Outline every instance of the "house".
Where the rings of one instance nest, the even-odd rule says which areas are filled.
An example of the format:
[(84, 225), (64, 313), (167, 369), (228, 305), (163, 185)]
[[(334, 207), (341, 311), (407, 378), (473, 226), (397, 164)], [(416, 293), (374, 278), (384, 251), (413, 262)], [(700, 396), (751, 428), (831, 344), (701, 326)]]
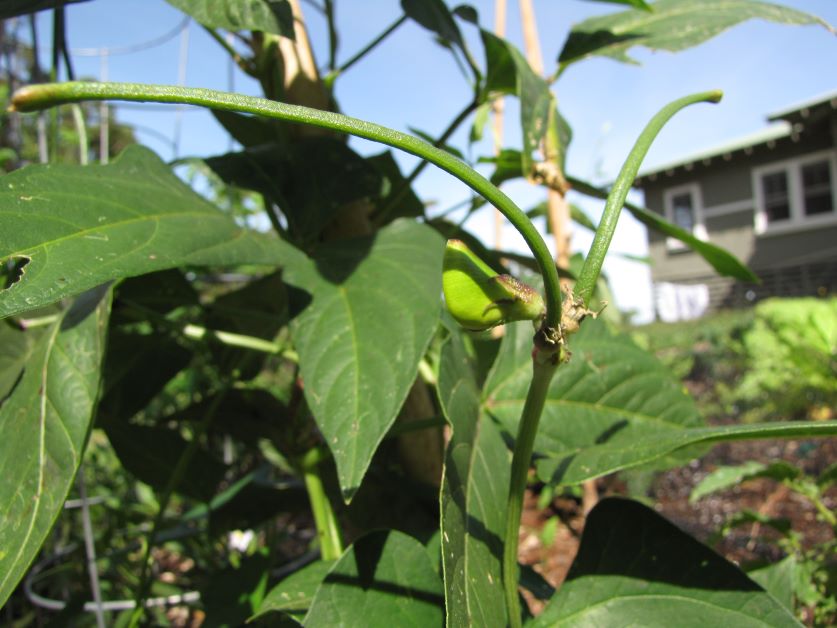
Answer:
[(701, 310), (743, 306), (769, 296), (827, 295), (837, 293), (837, 91), (773, 114), (768, 119), (770, 126), (751, 135), (640, 174), (635, 184), (645, 192), (645, 206), (701, 238), (724, 248), (742, 260), (761, 278), (762, 284), (747, 284), (718, 275), (702, 258), (677, 241), (655, 232), (649, 232), (649, 247), (658, 316), (671, 319)]

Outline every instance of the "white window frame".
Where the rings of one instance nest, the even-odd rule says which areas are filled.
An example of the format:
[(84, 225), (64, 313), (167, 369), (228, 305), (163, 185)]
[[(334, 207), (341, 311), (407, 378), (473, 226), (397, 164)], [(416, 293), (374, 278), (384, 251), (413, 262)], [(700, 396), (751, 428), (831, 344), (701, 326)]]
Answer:
[[(775, 162), (761, 166), (752, 169), (752, 183), (755, 209), (754, 228), (756, 234), (767, 236), (795, 231), (806, 230), (837, 223), (837, 151), (829, 149), (790, 159)], [(828, 160), (830, 171), (833, 212), (807, 216), (804, 211), (804, 192), (802, 180), (802, 167), (808, 164)], [(761, 182), (763, 176), (778, 172), (785, 172), (788, 180), (788, 194), (790, 213), (789, 219), (769, 224), (764, 201), (763, 188)]]
[[(708, 234), (705, 226), (703, 202), (700, 186), (697, 182), (693, 182), (665, 189), (663, 197), (665, 217), (668, 221), (677, 226), (674, 220), (673, 198), (687, 193), (691, 198), (694, 217), (694, 223), (692, 231), (693, 236), (704, 241), (708, 240)], [(688, 249), (687, 245), (675, 238), (667, 237), (666, 242), (667, 249), (671, 251), (682, 251)]]

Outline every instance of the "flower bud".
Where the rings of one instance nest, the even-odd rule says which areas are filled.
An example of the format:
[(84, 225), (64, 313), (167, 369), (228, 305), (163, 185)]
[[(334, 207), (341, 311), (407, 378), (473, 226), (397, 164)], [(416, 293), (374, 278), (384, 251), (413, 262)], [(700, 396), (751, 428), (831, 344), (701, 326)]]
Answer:
[(448, 240), (443, 261), (443, 290), (447, 307), (454, 319), (464, 328), (474, 331), (483, 331), (504, 323), (521, 320), (538, 320), (544, 316), (545, 308), (541, 295), (531, 287), (508, 275), (498, 275), (480, 259), (460, 240)]

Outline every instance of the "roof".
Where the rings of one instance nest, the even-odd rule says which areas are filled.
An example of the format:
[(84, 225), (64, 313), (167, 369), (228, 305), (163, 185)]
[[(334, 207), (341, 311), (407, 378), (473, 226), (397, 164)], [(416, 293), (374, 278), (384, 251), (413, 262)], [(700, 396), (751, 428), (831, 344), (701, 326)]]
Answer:
[(799, 102), (775, 113), (768, 115), (768, 121), (784, 120), (789, 117), (794, 117), (798, 114), (803, 118), (807, 116), (806, 112), (819, 108), (824, 108), (837, 109), (837, 90), (826, 93), (814, 98)]
[(639, 178), (685, 166), (696, 162), (734, 152), (752, 146), (792, 135), (792, 124), (784, 121), (780, 121), (760, 130), (694, 153), (688, 156), (641, 171), (636, 177)]
[(771, 142), (798, 133), (801, 127), (797, 125), (820, 115), (827, 115), (827, 112), (837, 110), (837, 91), (833, 91), (817, 97), (801, 102), (769, 115), (767, 119), (772, 124), (755, 132), (722, 143), (675, 160), (643, 170), (637, 175), (637, 184), (641, 184), (640, 179), (679, 168), (688, 167), (692, 164)]

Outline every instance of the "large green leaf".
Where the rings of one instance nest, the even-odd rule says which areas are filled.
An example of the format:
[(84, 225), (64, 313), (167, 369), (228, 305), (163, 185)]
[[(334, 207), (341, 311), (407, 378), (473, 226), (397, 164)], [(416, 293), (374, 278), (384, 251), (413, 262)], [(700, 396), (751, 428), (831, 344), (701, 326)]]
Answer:
[[(625, 207), (639, 221), (648, 227), (679, 240), (704, 258), (719, 274), (750, 282), (759, 282), (758, 277), (744, 264), (724, 249), (708, 242), (703, 241), (695, 237), (690, 233), (664, 219), (660, 214), (626, 201)], [(575, 191), (603, 200), (607, 199), (608, 192), (589, 183), (568, 175), (567, 180)]]
[[(654, 356), (636, 345), (627, 335), (613, 332), (602, 321), (586, 320), (579, 333), (571, 338), (572, 357), (569, 363), (561, 366), (551, 384), (534, 449), (541, 455), (555, 457), (586, 450), (600, 443), (620, 443), (627, 448), (657, 437), (660, 433), (679, 432), (684, 428), (702, 426), (702, 421), (691, 398), (682, 390), (682, 386)], [(497, 360), (486, 384), (484, 396), (484, 410), (499, 420), (506, 432), (512, 437), (516, 432), (531, 377), (531, 328), (524, 325), (508, 326)]]
[(82, 295), (38, 341), (33, 349), (19, 383), (0, 409), (0, 562), (0, 607), (4, 604), (35, 557), (62, 508), (84, 451), (99, 386), (99, 370), (104, 350), (105, 334), (110, 307), (110, 290), (99, 289)]
[(25, 331), (13, 326), (9, 322), (0, 324), (0, 405), (18, 382), (24, 368), (28, 361), (36, 341), (41, 334), (42, 330), (38, 328)]
[(253, 618), (272, 613), (283, 613), (301, 620), (307, 612), (310, 607), (318, 588), (336, 561), (317, 560), (288, 576), (267, 593)]
[(651, 12), (635, 9), (589, 19), (574, 26), (559, 56), (559, 63), (565, 65), (592, 55), (606, 56), (622, 62), (636, 63), (627, 53), (632, 46), (643, 46), (653, 50), (680, 51), (699, 44), (744, 21), (756, 18), (787, 24), (820, 24), (833, 31), (831, 27), (821, 19), (809, 14), (785, 7), (756, 0), (661, 0), (651, 5)]
[(292, 333), (299, 355), (306, 399), (334, 456), (344, 497), (349, 500), (357, 489), (375, 451), (394, 420), (416, 376), (419, 362), (435, 330), (440, 311), (442, 240), (430, 227), (402, 219), (382, 229), (373, 237), (336, 242), (321, 247), (314, 259), (287, 269), (285, 276), (287, 282), (311, 293), (313, 301), (292, 321)]
[(392, 628), (396, 626), (441, 626), (443, 622), (443, 599), (442, 584), (423, 545), (411, 537), (396, 531), (376, 531), (357, 540), (334, 565), (318, 589), (304, 623), (307, 627), (362, 626), (369, 628)]
[(611, 442), (606, 440), (586, 447), (580, 447), (551, 458), (539, 461), (537, 465), (538, 475), (546, 481), (564, 484), (572, 484), (634, 466), (651, 464), (670, 454), (679, 455), (679, 450), (690, 451), (691, 447), (735, 440), (829, 437), (837, 435), (837, 421), (822, 422), (790, 421), (753, 424), (671, 429), (661, 429), (644, 440)]
[(166, 164), (147, 149), (131, 145), (110, 165), (80, 166), (64, 165), (30, 166), (5, 176), (0, 194), (0, 261), (11, 258), (28, 260), (21, 279), (0, 293), (0, 318), (34, 309), (115, 279), (186, 265), (279, 264), (301, 253), (281, 240), (239, 228), (232, 219), (199, 196), (177, 178)]
[(87, 0), (0, 0), (0, 19), (6, 19), (18, 16), (59, 7), (69, 4), (85, 1)]
[(482, 30), (481, 34), (487, 61), (485, 87), (486, 93), (495, 92), (515, 94), (520, 102), (520, 108), (522, 139), (521, 167), (523, 176), (529, 176), (532, 165), (531, 153), (539, 148), (548, 128), (550, 111), (555, 110), (556, 115), (560, 115), (554, 107), (553, 99), (547, 82), (533, 70), (521, 52), (512, 44), (488, 31)]
[(633, 501), (617, 498), (610, 498), (600, 502), (588, 517), (579, 550), (565, 582), (544, 611), (532, 624), (533, 628), (560, 626), (596, 626), (602, 628), (627, 626), (701, 628), (706, 626), (765, 627), (795, 627), (799, 625), (791, 613), (735, 566), (667, 521), (651, 509)]
[(502, 585), (502, 537), (504, 528), (510, 464), (508, 451), (493, 422), (487, 417), (479, 417), (480, 392), (475, 380), (471, 364), (455, 325), (450, 325), (451, 335), (442, 348), (439, 371), (438, 390), (442, 410), (452, 427), (452, 435), (446, 451), (441, 500), (442, 551), (445, 587), (447, 626), (506, 626), (506, 613)]
[(294, 38), (293, 17), (290, 3), (286, 0), (166, 0), (170, 4), (191, 16), (202, 25), (211, 28), (220, 28), (232, 31), (250, 30), (255, 31), (262, 31)]

